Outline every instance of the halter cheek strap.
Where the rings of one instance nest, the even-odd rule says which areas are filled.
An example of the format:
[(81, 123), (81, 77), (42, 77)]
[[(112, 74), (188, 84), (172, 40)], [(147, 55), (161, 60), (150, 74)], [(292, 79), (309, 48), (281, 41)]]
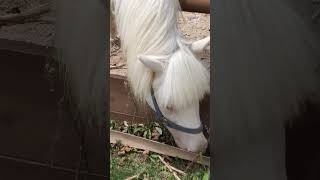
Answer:
[(161, 122), (168, 127), (169, 127), (176, 130), (184, 132), (190, 134), (198, 134), (202, 132), (203, 132), (203, 126), (201, 122), (200, 125), (198, 128), (187, 128), (177, 124), (170, 120), (166, 118), (165, 118), (160, 109), (157, 102), (155, 97), (154, 94), (153, 88), (151, 86), (151, 94), (153, 103), (155, 110), (157, 120)]

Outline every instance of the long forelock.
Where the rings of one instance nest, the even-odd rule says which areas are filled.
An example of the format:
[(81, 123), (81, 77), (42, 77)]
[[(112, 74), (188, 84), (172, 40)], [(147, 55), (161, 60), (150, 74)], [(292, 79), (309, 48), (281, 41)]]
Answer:
[(145, 98), (149, 95), (153, 79), (153, 72), (142, 64), (137, 58), (138, 54), (151, 55), (173, 55), (167, 67), (166, 74), (163, 84), (158, 92), (160, 97), (158, 101), (162, 105), (172, 105), (178, 108), (184, 107), (188, 104), (199, 101), (209, 88), (209, 73), (202, 65), (192, 54), (181, 41), (182, 39), (178, 26), (178, 16), (181, 12), (180, 5), (178, 0), (112, 0), (117, 27), (118, 32), (120, 36), (122, 49), (126, 57), (128, 68), (127, 75), (131, 90), (136, 98), (141, 102), (145, 102)]
[(158, 100), (159, 105), (165, 107), (169, 106), (175, 109), (183, 109), (191, 104), (198, 103), (204, 96), (206, 94), (210, 92), (210, 76), (209, 72), (203, 65), (192, 53), (183, 43), (179, 43), (179, 50), (175, 53), (174, 53), (169, 62), (166, 70), (163, 82), (157, 92)]

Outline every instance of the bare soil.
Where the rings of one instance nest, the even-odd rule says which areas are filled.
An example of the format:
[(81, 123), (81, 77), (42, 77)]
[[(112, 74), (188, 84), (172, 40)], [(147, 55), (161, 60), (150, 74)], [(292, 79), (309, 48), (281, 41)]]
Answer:
[[(7, 26), (0, 26), (0, 38), (22, 41), (28, 42), (44, 46), (52, 46), (53, 44), (55, 28), (54, 24), (50, 24), (43, 22), (27, 22), (29, 23), (11, 25)], [(183, 14), (179, 21), (180, 28), (186, 38), (193, 41), (204, 38), (210, 34), (210, 14), (183, 12)], [(0, 16), (5, 15), (16, 13), (23, 12), (38, 6), (45, 3), (48, 3), (52, 0), (0, 0)], [(109, 73), (126, 76), (126, 62), (124, 58), (120, 48), (119, 39), (112, 39), (110, 42), (110, 67), (111, 69)], [(204, 64), (210, 69), (210, 52), (206, 51), (202, 59)], [(53, 15), (49, 13), (42, 16), (49, 17)]]
[(17, 11), (13, 9), (18, 9), (22, 12), (27, 10), (31, 8), (37, 7), (40, 3), (41, 4), (49, 2), (49, 0), (0, 0), (0, 15), (5, 15), (10, 14), (15, 12)]
[[(54, 24), (38, 21), (39, 22), (30, 22), (19, 24), (15, 24), (0, 26), (0, 38), (4, 39), (20, 41), (32, 43), (37, 45), (46, 46), (52, 46), (54, 38), (55, 26)], [(52, 0), (0, 0), (0, 16), (3, 16), (13, 14), (18, 14), (29, 10), (37, 7), (43, 4), (49, 3)], [(53, 13), (47, 13), (40, 16), (39, 18), (47, 17), (51, 17)]]

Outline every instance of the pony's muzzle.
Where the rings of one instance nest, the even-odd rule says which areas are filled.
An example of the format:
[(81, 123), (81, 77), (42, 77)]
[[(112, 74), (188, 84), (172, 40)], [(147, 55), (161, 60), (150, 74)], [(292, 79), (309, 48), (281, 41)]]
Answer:
[(187, 150), (188, 151), (194, 152), (197, 153), (202, 152), (203, 154), (206, 150), (208, 146), (208, 141), (203, 134), (204, 133), (201, 133), (197, 135), (191, 135), (185, 139), (184, 138), (184, 142), (176, 142), (179, 147)]

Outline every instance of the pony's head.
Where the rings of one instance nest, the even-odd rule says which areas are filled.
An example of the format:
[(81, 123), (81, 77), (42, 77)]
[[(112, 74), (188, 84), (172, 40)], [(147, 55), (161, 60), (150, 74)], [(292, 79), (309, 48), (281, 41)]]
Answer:
[[(191, 44), (180, 43), (176, 51), (169, 56), (139, 55), (138, 60), (146, 67), (154, 73), (153, 80), (151, 84), (154, 91), (154, 95), (160, 110), (164, 116), (166, 118), (172, 122), (185, 128), (194, 129), (202, 126), (200, 119), (199, 108), (199, 102), (203, 97), (203, 96), (210, 91), (209, 81), (210, 77), (208, 71), (201, 63), (194, 54), (201, 53), (205, 47), (209, 45), (210, 39), (208, 36), (207, 38), (197, 41)], [(167, 127), (173, 136), (176, 144), (180, 147), (193, 152), (204, 151), (207, 147), (207, 140), (202, 132), (194, 133), (190, 133), (177, 128), (173, 128)], [(156, 111), (154, 102), (152, 99), (150, 92), (146, 97), (146, 101), (153, 110)]]
[[(128, 80), (132, 91), (137, 100), (148, 103), (150, 107), (156, 110), (152, 98), (156, 99), (159, 108), (164, 117), (168, 119), (175, 124), (185, 128), (195, 129), (201, 125), (199, 110), (199, 102), (210, 89), (210, 79), (209, 72), (198, 59), (198, 55), (209, 45), (210, 37), (192, 43), (185, 41), (178, 28), (178, 15), (180, 11), (180, 5), (178, 0), (112, 0), (112, 8), (114, 11), (118, 32), (120, 36), (122, 49), (126, 57), (128, 66), (127, 71)], [(182, 148), (194, 152), (203, 151), (206, 147), (208, 143), (203, 133), (187, 133), (178, 129), (167, 127), (173, 136), (177, 145)], [(151, 87), (154, 91), (154, 96), (152, 96)]]

